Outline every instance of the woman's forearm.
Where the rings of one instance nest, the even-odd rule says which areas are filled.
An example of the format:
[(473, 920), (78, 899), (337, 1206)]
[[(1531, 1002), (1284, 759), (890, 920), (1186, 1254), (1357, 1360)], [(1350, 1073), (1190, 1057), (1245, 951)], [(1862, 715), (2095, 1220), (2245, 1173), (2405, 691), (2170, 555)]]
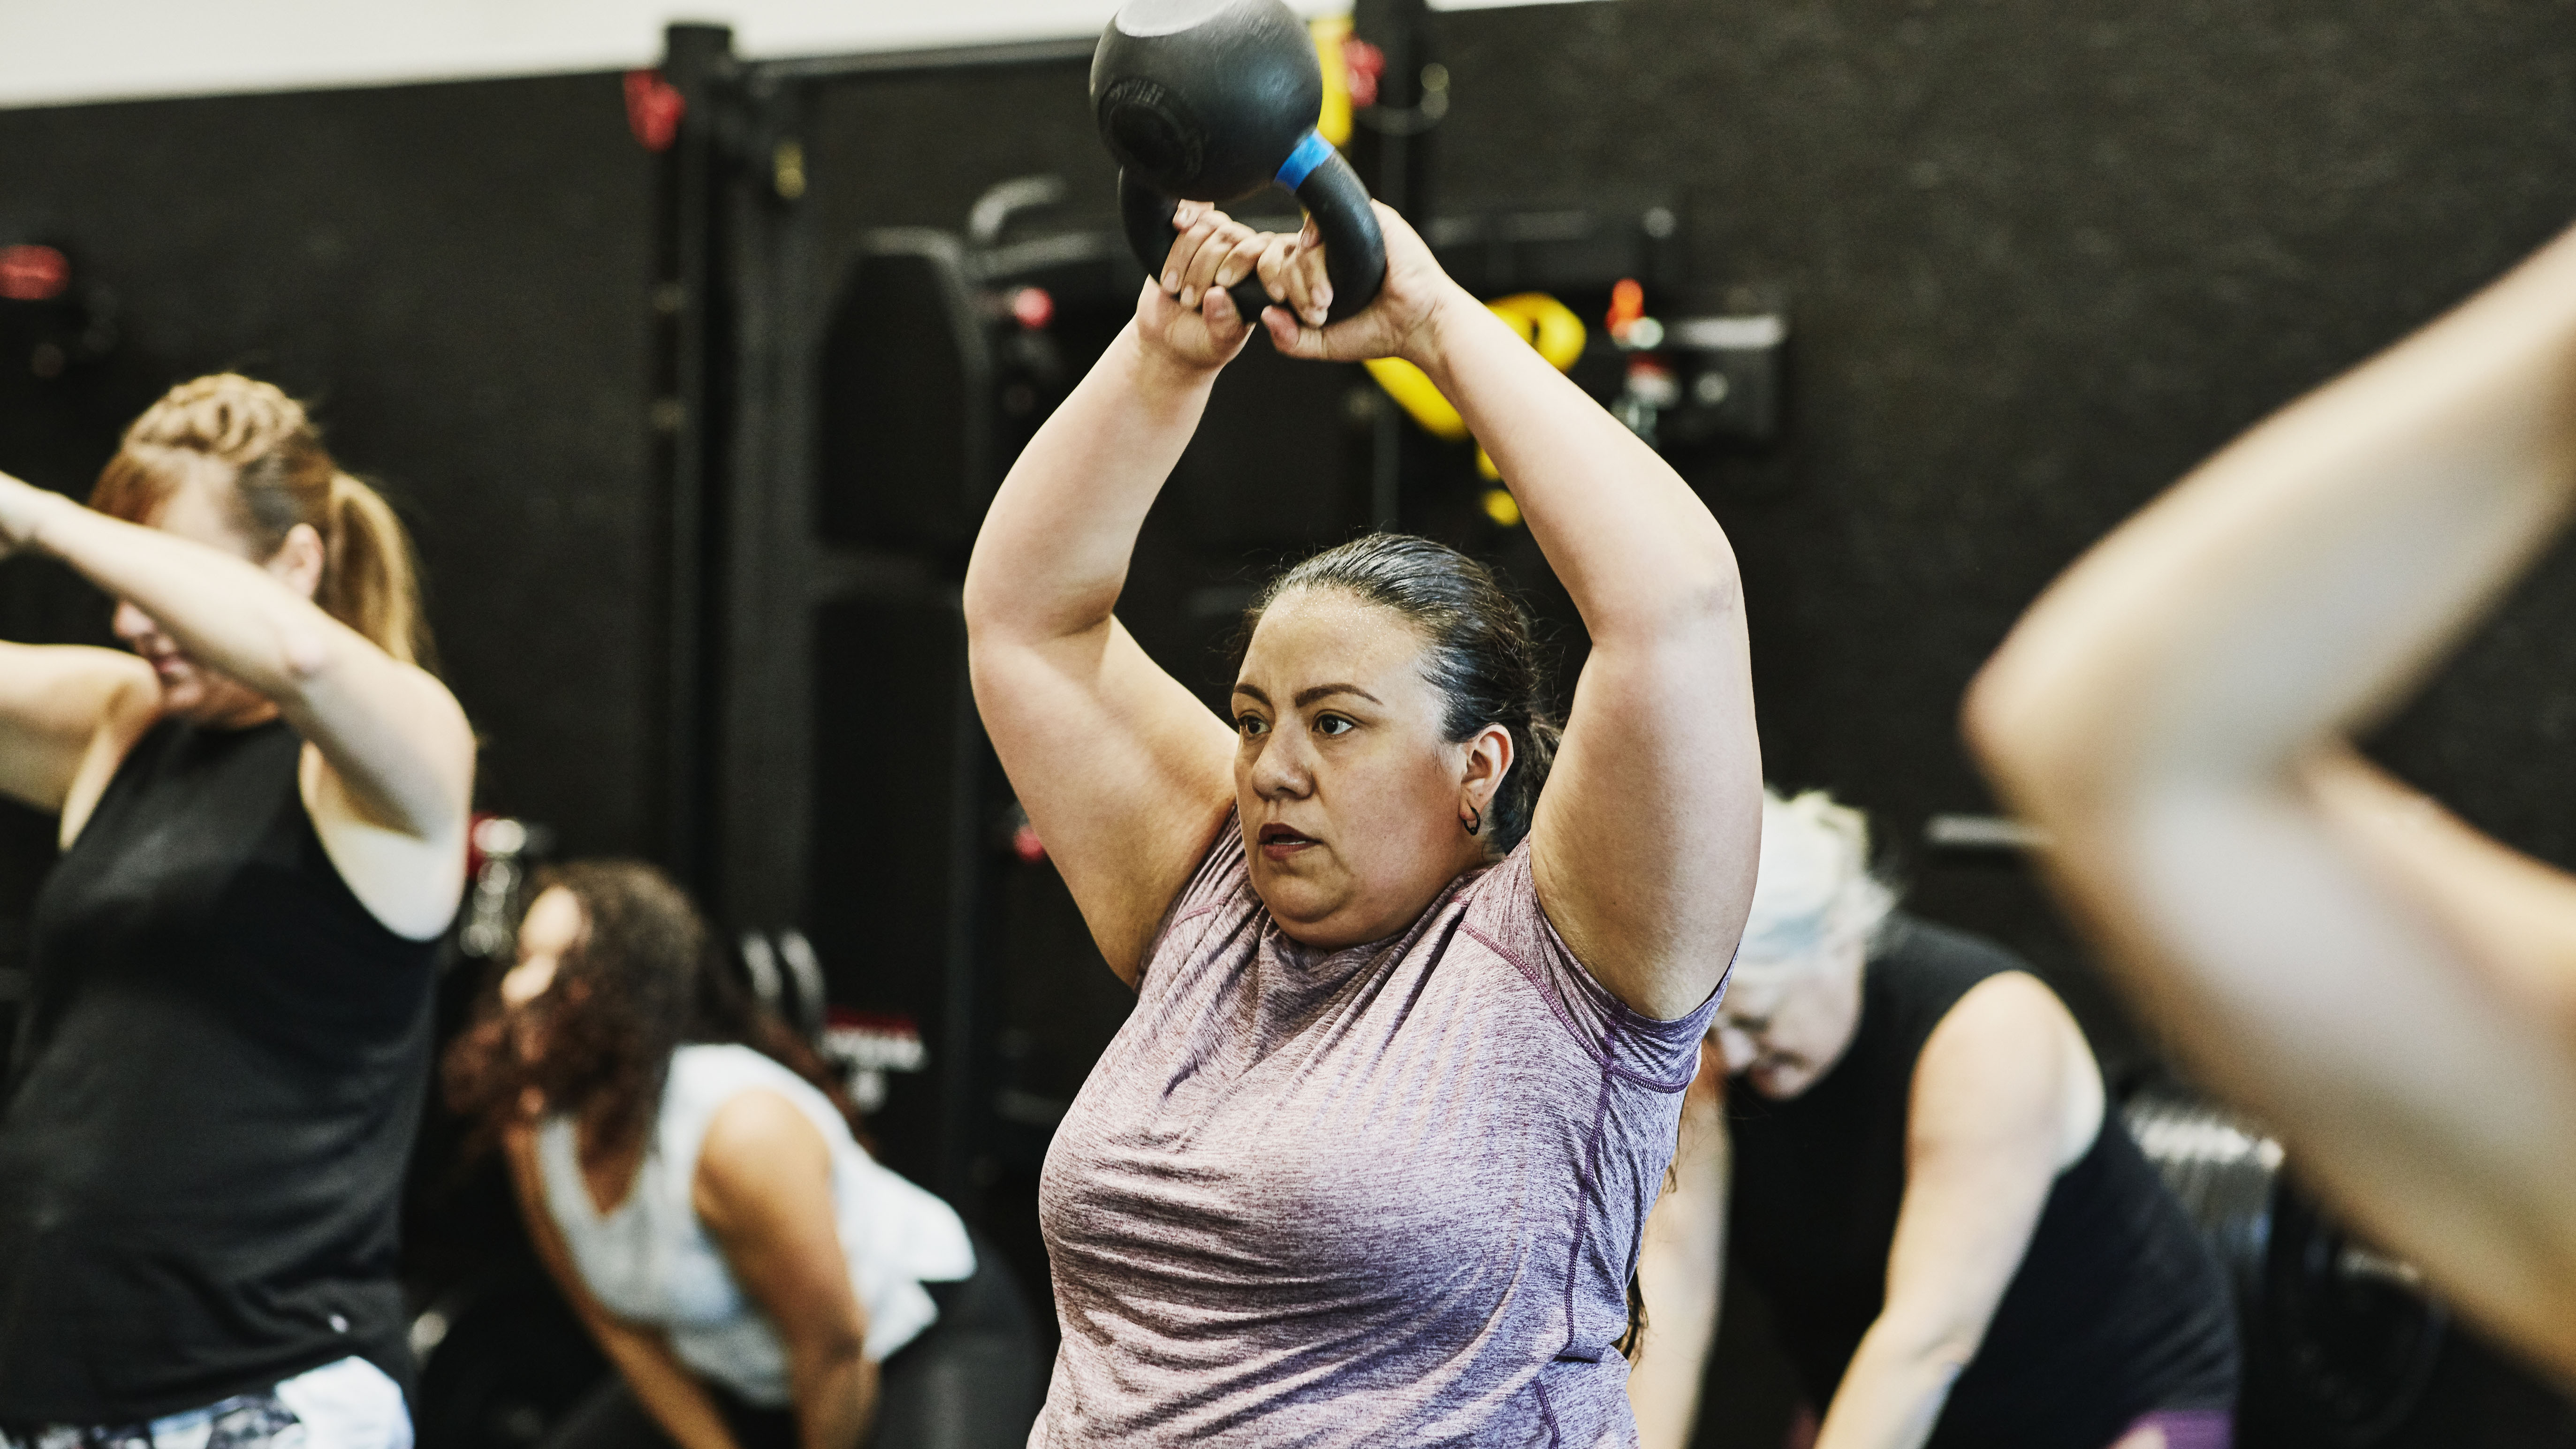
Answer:
[(1920, 1449), (1935, 1426), (1965, 1361), (1932, 1345), (1907, 1342), (1901, 1331), (1882, 1318), (1864, 1337), (1825, 1416), (1814, 1449)]
[(326, 667), (345, 630), (317, 606), (256, 565), (207, 546), (101, 514), (63, 497), (0, 479), (8, 487), (9, 530), (57, 557), (113, 597), (134, 603), (195, 658), (282, 703), (299, 694), (306, 680)]
[(2576, 1267), (2576, 1073), (2563, 1020), (2536, 1008), (2527, 967), (2482, 960), (2491, 931), (2444, 926), (2493, 903), (2479, 898), (2490, 868), (2409, 828), (2390, 792), (2351, 767), (2343, 740), (2401, 701), (2562, 525), (2576, 492), (2576, 233), (2570, 233), (2445, 318), (2262, 425), (2113, 535), (2042, 597), (1971, 691), (1968, 730), (2001, 794), (2052, 833), (2048, 873), (2119, 979), (2206, 1082), (2271, 1123), (2354, 1225), (2417, 1262), (2458, 1305), (2558, 1368), (2576, 1367), (2576, 1336), (2560, 1311)]
[(1733, 610), (1736, 580), (1732, 547), (1704, 504), (1660, 456), (1546, 361), (1488, 309), (1458, 290), (1434, 314), (1416, 360), (1452, 402), (1498, 466), (1554, 572), (1568, 590), (1597, 646), (1631, 637), (1665, 637), (1674, 621)]
[(854, 1349), (824, 1361), (799, 1363), (794, 1366), (793, 1385), (800, 1449), (855, 1449), (864, 1439), (874, 1419), (878, 1389), (878, 1366)]
[(141, 609), (192, 658), (266, 696), (319, 749), (359, 814), (375, 826), (443, 845), (458, 839), (465, 823), (474, 752), (471, 730), (453, 696), (423, 670), (401, 663), (264, 568), (218, 549), (99, 513), (0, 476), (0, 532), (57, 555), (106, 592)]
[(1125, 579), (1136, 537), (1148, 510), (1194, 434), (1218, 370), (1185, 364), (1146, 344), (1132, 321), (1026, 447), (996, 496), (980, 529), (965, 585), (965, 606), (971, 626), (979, 633), (1047, 640), (1106, 626)]
[(592, 1332), (643, 1408), (680, 1449), (740, 1449), (707, 1390), (678, 1360), (663, 1339), (608, 1319), (604, 1313), (591, 1316)]

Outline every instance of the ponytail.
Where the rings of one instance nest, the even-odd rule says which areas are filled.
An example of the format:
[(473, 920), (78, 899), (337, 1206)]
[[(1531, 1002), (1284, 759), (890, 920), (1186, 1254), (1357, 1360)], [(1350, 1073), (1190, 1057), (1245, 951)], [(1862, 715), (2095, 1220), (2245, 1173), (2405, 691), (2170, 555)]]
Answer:
[(333, 472), (322, 533), (328, 559), (315, 601), (326, 611), (402, 661), (434, 669), (436, 659), (421, 603), (418, 565), (408, 533), (388, 502), (374, 489), (350, 474)]
[(232, 521), (259, 560), (273, 557), (297, 525), (312, 526), (324, 545), (324, 566), (315, 604), (399, 660), (433, 669), (436, 656), (422, 607), (417, 556), (399, 518), (378, 491), (336, 467), (304, 407), (275, 386), (235, 374), (215, 374), (185, 382), (171, 389), (131, 425), (92, 493), (91, 507), (135, 523), (149, 523), (190, 474), (189, 454), (211, 459), (232, 469)]

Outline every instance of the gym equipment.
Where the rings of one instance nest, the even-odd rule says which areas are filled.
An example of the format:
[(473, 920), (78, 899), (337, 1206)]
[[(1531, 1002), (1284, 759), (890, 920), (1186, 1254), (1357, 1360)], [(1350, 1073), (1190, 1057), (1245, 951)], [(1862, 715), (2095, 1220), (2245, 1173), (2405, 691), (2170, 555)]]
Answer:
[(469, 885), (457, 939), (461, 956), (486, 961), (506, 961), (514, 956), (517, 920), (526, 903), (526, 890), (534, 864), (553, 853), (553, 832), (546, 826), (508, 816), (477, 815), (468, 834)]
[[(1364, 309), (1383, 283), (1385, 250), (1365, 186), (1345, 158), (1315, 129), (1326, 97), (1314, 39), (1281, 0), (1128, 0), (1105, 29), (1094, 57), (1089, 91), (1100, 134), (1120, 165), (1121, 220), (1131, 249), (1150, 274), (1159, 275), (1177, 233), (1172, 220), (1179, 200), (1229, 204), (1277, 184), (1295, 193), (1323, 237), (1333, 296), (1327, 315), (1337, 321)], [(1255, 277), (1246, 277), (1229, 290), (1246, 320), (1272, 301)]]
[(2425, 1294), (2413, 1269), (2352, 1238), (2297, 1188), (2278, 1143), (2213, 1107), (2162, 1091), (2133, 1095), (2121, 1110), (2132, 1135), (2174, 1192), (2229, 1275), (2238, 1300), (2246, 1363), (2239, 1417), (2242, 1442), (2355, 1449), (2394, 1444), (2418, 1421), (2450, 1334), (2448, 1308)]
[[(1498, 299), (1487, 304), (1559, 371), (1568, 371), (1582, 354), (1588, 337), (1585, 325), (1571, 309), (1547, 293), (1526, 292)], [(1428, 432), (1447, 441), (1464, 441), (1470, 434), (1462, 416), (1421, 369), (1399, 358), (1369, 358), (1363, 365), (1380, 387)], [(1500, 481), (1500, 472), (1480, 445), (1476, 453), (1479, 475), (1489, 481)]]
[(861, 238), (822, 345), (823, 392), (835, 405), (821, 416), (819, 516), (825, 538), (839, 544), (964, 555), (1001, 475), (993, 444), (996, 362), (989, 330), (976, 322), (976, 281), (968, 251), (955, 236), (926, 228), (870, 231)]

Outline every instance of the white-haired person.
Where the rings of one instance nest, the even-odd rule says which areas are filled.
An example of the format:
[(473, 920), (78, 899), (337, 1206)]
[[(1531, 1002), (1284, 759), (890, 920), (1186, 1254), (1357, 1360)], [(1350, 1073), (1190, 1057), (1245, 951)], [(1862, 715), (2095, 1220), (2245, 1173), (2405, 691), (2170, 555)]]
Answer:
[(1816, 1449), (2010, 1445), (2030, 1449), (2223, 1449), (2230, 1443), (2239, 1354), (2229, 1285), (2191, 1223), (2107, 1104), (2099, 1068), (2076, 1022), (2051, 990), (2001, 946), (1894, 911), (1895, 892), (1871, 872), (1865, 818), (1817, 791), (1786, 800), (1766, 792), (1758, 883), (1740, 955), (1686, 1106), (1672, 1178), (1650, 1221), (1638, 1268), (1647, 1329), (1629, 1389), (1647, 1449), (1676, 1449), (1690, 1441), (1727, 1258), (1763, 1293), (1810, 1404), (1824, 1407)]

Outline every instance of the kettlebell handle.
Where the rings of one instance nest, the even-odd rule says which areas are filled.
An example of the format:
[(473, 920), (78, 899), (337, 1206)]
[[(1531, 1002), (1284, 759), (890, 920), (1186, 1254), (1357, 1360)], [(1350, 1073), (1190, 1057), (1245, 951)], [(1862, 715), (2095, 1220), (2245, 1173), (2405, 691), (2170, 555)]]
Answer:
[[(1340, 321), (1364, 309), (1379, 291), (1385, 272), (1385, 248), (1366, 187), (1348, 161), (1317, 133), (1309, 132), (1279, 171), (1275, 182), (1293, 192), (1315, 223), (1325, 249), (1326, 271), (1334, 294), (1327, 311), (1328, 321)], [(1122, 224), (1132, 250), (1149, 275), (1159, 277), (1178, 234), (1174, 219), (1179, 199), (1163, 193), (1129, 169), (1120, 170), (1119, 201)], [(1274, 304), (1257, 275), (1249, 275), (1228, 289), (1243, 319), (1254, 322), (1263, 307)]]

